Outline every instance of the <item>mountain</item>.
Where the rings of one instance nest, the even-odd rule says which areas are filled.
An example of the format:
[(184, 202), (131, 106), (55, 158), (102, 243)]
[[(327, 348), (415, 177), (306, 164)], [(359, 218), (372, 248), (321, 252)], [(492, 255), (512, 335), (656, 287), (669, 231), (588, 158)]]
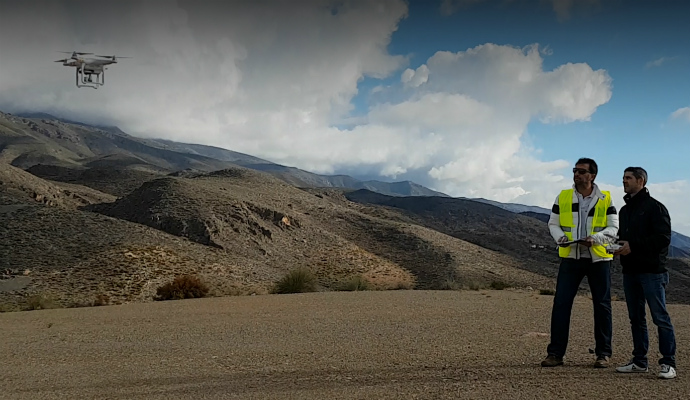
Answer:
[[(238, 165), (268, 173), (292, 185), (299, 187), (322, 187), (364, 189), (391, 196), (428, 196), (451, 197), (445, 194), (408, 181), (401, 182), (361, 181), (346, 175), (320, 175), (292, 167), (284, 166), (249, 155), (211, 146), (181, 143), (163, 139), (142, 139), (131, 136), (116, 127), (95, 126), (54, 116), (50, 114), (37, 112), (13, 115), (0, 112), (0, 159), (44, 177), (65, 182), (87, 182), (97, 189), (119, 196), (147, 180), (164, 174), (177, 173), (182, 170), (202, 172), (208, 172)], [(514, 203), (503, 203), (481, 198), (471, 198), (470, 200), (492, 205), (513, 212), (543, 220), (551, 209)], [(690, 257), (690, 237), (673, 231), (670, 252), (673, 257)]]
[[(0, 112), (0, 159), (18, 167), (36, 172), (50, 170), (45, 166), (60, 166), (64, 173), (76, 174), (63, 168), (76, 170), (99, 167), (101, 174), (107, 174), (106, 169), (121, 168), (134, 169), (151, 173), (165, 174), (185, 170), (192, 172), (207, 172), (237, 166), (241, 166), (266, 172), (292, 185), (300, 187), (325, 187), (364, 188), (395, 196), (448, 196), (409, 181), (400, 182), (362, 181), (346, 175), (320, 175), (292, 167), (284, 166), (249, 155), (211, 146), (183, 143), (162, 139), (144, 139), (131, 136), (116, 127), (95, 126), (58, 117), (44, 113), (26, 113), (15, 115)], [(63, 180), (72, 178), (62, 178), (53, 172), (51, 179)]]
[[(133, 137), (114, 127), (97, 127), (54, 120), (26, 118), (0, 113), (0, 304), (18, 305), (31, 296), (48, 296), (64, 306), (87, 303), (103, 295), (118, 303), (151, 300), (158, 286), (181, 274), (195, 274), (208, 282), (214, 295), (267, 293), (276, 281), (296, 267), (307, 267), (316, 273), (321, 290), (339, 290), (347, 281), (362, 276), (379, 290), (412, 288), (429, 289), (476, 288), (506, 285), (523, 288), (553, 288), (559, 262), (543, 218), (549, 215), (531, 207), (449, 197), (410, 182), (385, 183), (359, 180), (345, 175), (324, 176), (218, 148)], [(672, 257), (669, 266), (673, 277), (667, 293), (669, 301), (690, 303), (690, 261)], [(613, 294), (623, 294), (619, 272), (613, 278)], [(673, 236), (682, 243), (687, 237)]]
[(295, 267), (308, 267), (316, 274), (321, 290), (338, 290), (351, 279), (362, 276), (376, 289), (435, 289), (469, 287), (488, 287), (493, 283), (521, 287), (549, 288), (553, 286), (552, 279), (523, 269), (520, 260), (448, 235), (418, 224), (412, 218), (396, 211), (350, 202), (340, 189), (316, 188), (299, 189), (261, 171), (238, 167), (187, 176), (161, 176), (145, 182), (130, 192), (118, 198), (85, 186), (43, 179), (8, 164), (0, 164), (0, 304), (13, 308), (32, 296), (50, 298), (62, 306), (86, 304), (98, 298), (107, 298), (113, 303), (151, 301), (157, 287), (181, 274), (195, 274), (209, 284), (213, 295), (266, 294), (274, 283)]
[[(558, 272), (559, 261), (553, 240), (550, 235), (545, 220), (509, 211), (493, 205), (468, 199), (429, 197), (392, 197), (368, 191), (361, 190), (345, 193), (348, 199), (357, 203), (377, 205), (401, 212), (415, 223), (477, 245), (519, 261), (518, 268), (555, 279)], [(690, 301), (690, 258), (669, 258), (668, 265), (672, 281), (667, 288), (667, 296), (675, 301)], [(616, 258), (612, 264), (612, 293), (620, 297), (624, 297), (620, 261)]]
[[(512, 203), (501, 203), (494, 201), (483, 199), (472, 199), (487, 204), (491, 204), (504, 209), (541, 220), (547, 223), (550, 215), (550, 210), (545, 208), (533, 206), (528, 206)], [(686, 236), (672, 230), (671, 239), (671, 243), (669, 249), (669, 257), (682, 258), (690, 258), (690, 237)]]
[(480, 198), (473, 198), (469, 200), (471, 200), (488, 204), (516, 213), (524, 213), (529, 212), (537, 214), (550, 214), (551, 210), (542, 207), (525, 205), (514, 203), (503, 203), (496, 201)]

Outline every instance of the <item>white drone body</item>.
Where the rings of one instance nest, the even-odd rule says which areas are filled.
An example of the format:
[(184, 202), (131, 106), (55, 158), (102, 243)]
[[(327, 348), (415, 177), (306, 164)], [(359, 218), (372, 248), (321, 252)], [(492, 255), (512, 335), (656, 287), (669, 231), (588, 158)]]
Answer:
[[(96, 89), (100, 86), (103, 86), (105, 82), (105, 66), (117, 63), (117, 56), (106, 56), (96, 55), (96, 57), (102, 57), (106, 59), (86, 59), (80, 56), (94, 53), (71, 52), (71, 57), (61, 60), (57, 60), (54, 62), (62, 62), (64, 66), (75, 67), (76, 86), (80, 88), (87, 87)], [(130, 57), (118, 57), (121, 58), (132, 58)], [(93, 77), (95, 74), (95, 82)], [(62, 52), (69, 54), (69, 52)]]

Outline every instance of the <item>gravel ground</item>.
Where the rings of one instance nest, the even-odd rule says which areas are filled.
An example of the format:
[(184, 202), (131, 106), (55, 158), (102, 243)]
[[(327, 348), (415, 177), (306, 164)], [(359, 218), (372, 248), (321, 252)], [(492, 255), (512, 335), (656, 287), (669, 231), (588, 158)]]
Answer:
[[(593, 344), (591, 303), (585, 296), (576, 298), (570, 344), (565, 366), (543, 370), (539, 365), (548, 342), (550, 308), (553, 297), (529, 292), (507, 291), (419, 291), (341, 292), (231, 297), (88, 308), (47, 310), (0, 314), (3, 339), (0, 343), (0, 399), (285, 399), (399, 399), (436, 398), (471, 399), (641, 399), (645, 398), (686, 399), (690, 397), (688, 370), (689, 308), (685, 305), (669, 305), (678, 338), (678, 378), (670, 381), (658, 379), (656, 329), (651, 323), (650, 373), (631, 376), (617, 374), (614, 369), (596, 370), (591, 367), (594, 358), (587, 351)], [(630, 358), (631, 342), (624, 302), (614, 302), (614, 367)]]

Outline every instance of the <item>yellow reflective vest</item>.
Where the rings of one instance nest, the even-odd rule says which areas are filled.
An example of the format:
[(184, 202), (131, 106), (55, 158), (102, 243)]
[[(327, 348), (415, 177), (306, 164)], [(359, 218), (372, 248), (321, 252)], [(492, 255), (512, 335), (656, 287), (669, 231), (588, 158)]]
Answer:
[[(578, 227), (573, 216), (574, 212), (572, 211), (574, 188), (561, 191), (559, 198), (559, 219), (561, 228), (569, 240), (573, 240), (573, 233)], [(604, 195), (604, 199), (597, 199), (594, 209), (594, 215), (589, 235), (599, 232), (607, 227), (607, 211), (611, 203), (611, 195), (609, 191), (600, 191)], [(590, 251), (602, 258), (612, 259), (613, 255), (606, 252), (606, 247), (598, 244), (593, 244)], [(574, 245), (564, 247), (559, 247), (559, 256), (565, 258), (570, 254), (571, 249)]]

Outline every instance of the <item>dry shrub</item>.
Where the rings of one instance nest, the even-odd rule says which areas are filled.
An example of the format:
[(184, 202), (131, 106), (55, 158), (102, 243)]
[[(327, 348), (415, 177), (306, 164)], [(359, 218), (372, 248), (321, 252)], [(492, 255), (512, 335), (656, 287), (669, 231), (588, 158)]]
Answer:
[(507, 288), (510, 288), (511, 286), (510, 284), (500, 281), (492, 281), (490, 285), (490, 288), (496, 290), (503, 290)]
[(369, 281), (361, 275), (355, 275), (341, 285), (340, 290), (345, 291), (362, 291), (371, 289), (371, 285)]
[(555, 290), (551, 289), (540, 289), (539, 293), (542, 295), (549, 295), (554, 296), (555, 294)]
[(289, 272), (278, 282), (273, 290), (273, 293), (280, 294), (313, 292), (316, 291), (316, 276), (307, 268), (302, 267), (293, 270)]
[(32, 310), (51, 309), (59, 307), (52, 298), (45, 296), (41, 294), (36, 294), (28, 297), (24, 305), (23, 310), (28, 311)]
[(415, 284), (414, 282), (406, 281), (400, 280), (402, 281), (397, 282), (394, 286), (389, 289), (393, 290), (411, 290), (414, 288)]
[(104, 306), (109, 304), (110, 303), (110, 299), (108, 295), (102, 294), (98, 294), (95, 299), (93, 303), (93, 306)]
[(485, 285), (480, 282), (476, 280), (467, 280), (463, 286), (463, 288), (465, 288), (468, 290), (478, 291), (479, 290), (485, 288)]
[(208, 294), (209, 289), (198, 277), (190, 275), (183, 275), (177, 277), (171, 282), (157, 288), (157, 294), (154, 300), (176, 300), (194, 298), (200, 298), (204, 297)]

